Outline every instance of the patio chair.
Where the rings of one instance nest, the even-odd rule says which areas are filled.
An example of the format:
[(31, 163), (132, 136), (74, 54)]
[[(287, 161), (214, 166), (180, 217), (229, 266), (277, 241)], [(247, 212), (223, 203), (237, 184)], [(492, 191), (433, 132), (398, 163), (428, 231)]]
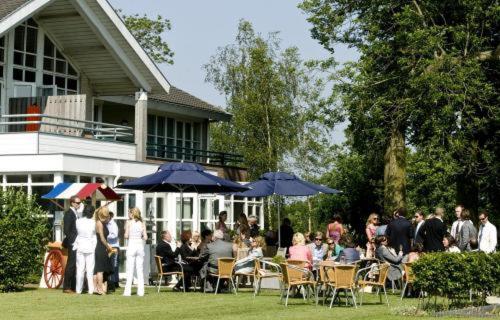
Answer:
[[(312, 272), (310, 270), (286, 263), (280, 264), (283, 274), (283, 285), (286, 286), (287, 290), (286, 298), (285, 302), (285, 306), (287, 306), (291, 288), (301, 286), (308, 291), (304, 293), (304, 300), (306, 293), (308, 298), (310, 298), (310, 290), (312, 287), (312, 292), (316, 293), (315, 287), (316, 285)], [(284, 293), (284, 289), (279, 300), (282, 301)], [(317, 301), (317, 295), (316, 298)]]
[(286, 254), (287, 248), (282, 248), (280, 247), (277, 249), (276, 256), (280, 256), (284, 258), (286, 258)]
[(390, 305), (387, 297), (386, 288), (386, 283), (389, 270), (390, 264), (386, 263), (378, 264), (378, 271), (377, 278), (372, 280), (366, 280), (367, 276), (371, 273), (367, 273), (364, 280), (359, 280), (358, 285), (361, 289), (360, 301), (360, 305), (362, 305), (364, 290), (365, 286), (371, 286), (377, 289), (377, 295), (379, 295), (380, 303), (382, 303), (382, 298), (380, 294), (380, 289), (383, 289), (387, 305)]
[(180, 266), (180, 271), (176, 271), (166, 272), (163, 271), (162, 258), (162, 257), (155, 255), (155, 259), (156, 265), (158, 271), (157, 288), (157, 293), (161, 292), (160, 291), (163, 278), (163, 276), (171, 276), (176, 275), (179, 280), (179, 282), (181, 278), (183, 282), (183, 290), (185, 293), (185, 283), (183, 269), (182, 263), (177, 262), (174, 262)]
[[(239, 279), (245, 277), (252, 278), (252, 282), (254, 287), (254, 292), (255, 290), (255, 283), (256, 273), (255, 264), (254, 267), (252, 271), (250, 272), (242, 272), (234, 271), (233, 275), (235, 279), (236, 287), (235, 287), (237, 292), (240, 282), (239, 284)], [(254, 258), (250, 260), (247, 260), (243, 261), (237, 260), (234, 264), (234, 269), (238, 264), (245, 263), (246, 263), (250, 261), (254, 261), (254, 265), (258, 259)]]
[(301, 268), (305, 268), (308, 262), (304, 260), (287, 259), (286, 262), (287, 264), (296, 266)]
[[(277, 278), (279, 282), (280, 288), (280, 294), (283, 295), (283, 275), (282, 270), (280, 265), (263, 259), (255, 259), (255, 286), (254, 297), (259, 294), (261, 287), (262, 279)], [(269, 269), (273, 268), (274, 270)]]
[(328, 295), (329, 291), (334, 283), (335, 279), (334, 274), (334, 270), (335, 262), (332, 260), (327, 260), (319, 262), (319, 277), (317, 281), (317, 293), (318, 297), (321, 290), (324, 285), (325, 289), (325, 292), (323, 296), (324, 297), (323, 304), (325, 303), (327, 295)]
[(414, 280), (415, 278), (414, 274), (412, 270), (412, 263), (405, 263), (403, 264), (404, 274), (403, 278), (404, 280), (404, 285), (401, 292), (401, 301), (403, 298), (408, 285), (409, 284), (413, 287)]
[[(347, 291), (350, 290), (354, 306), (357, 308), (356, 298), (354, 294), (355, 284), (355, 277), (357, 269), (357, 265), (336, 265), (333, 267), (334, 271), (334, 282), (328, 282), (328, 286), (333, 287), (332, 300), (330, 304), (330, 308), (332, 308), (335, 298), (339, 290), (344, 290), (346, 298), (346, 306), (348, 302), (347, 295)], [(326, 271), (327, 270), (332, 267), (325, 267)], [(328, 272), (326, 272), (326, 276), (328, 277)]]
[[(236, 288), (233, 279), (233, 272), (234, 268), (235, 260), (234, 258), (218, 258), (218, 271), (215, 275), (215, 273), (209, 273), (209, 276), (218, 278), (217, 279), (217, 281), (215, 290), (215, 294), (217, 294), (219, 285), (221, 279), (227, 279), (235, 294), (237, 294)], [(206, 288), (206, 285), (207, 277), (205, 277), (205, 283), (204, 288)]]

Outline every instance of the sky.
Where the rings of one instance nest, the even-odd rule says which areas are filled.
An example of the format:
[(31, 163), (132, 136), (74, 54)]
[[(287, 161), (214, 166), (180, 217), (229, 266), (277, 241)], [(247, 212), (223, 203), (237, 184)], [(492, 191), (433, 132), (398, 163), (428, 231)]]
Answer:
[[(172, 29), (164, 34), (164, 38), (174, 52), (174, 65), (163, 64), (159, 66), (169, 82), (173, 85), (198, 97), (212, 104), (225, 107), (225, 98), (209, 83), (205, 82), (205, 72), (202, 66), (209, 62), (210, 57), (216, 53), (218, 47), (223, 47), (234, 42), (239, 21), (243, 19), (250, 21), (256, 32), (266, 35), (270, 32), (279, 31), (282, 42), (282, 48), (297, 46), (304, 60), (315, 59), (321, 59), (329, 57), (330, 53), (321, 47), (310, 35), (311, 25), (306, 21), (306, 17), (297, 6), (300, 2), (295, 0), (180, 0), (108, 0), (117, 9), (122, 9), (125, 14), (146, 14), (152, 18), (159, 14), (163, 17), (169, 19), (172, 25)], [(336, 51), (335, 58), (340, 62), (354, 60), (358, 57), (354, 50), (339, 46)], [(333, 141), (338, 143), (344, 140), (343, 130), (346, 124), (341, 124), (333, 133)]]

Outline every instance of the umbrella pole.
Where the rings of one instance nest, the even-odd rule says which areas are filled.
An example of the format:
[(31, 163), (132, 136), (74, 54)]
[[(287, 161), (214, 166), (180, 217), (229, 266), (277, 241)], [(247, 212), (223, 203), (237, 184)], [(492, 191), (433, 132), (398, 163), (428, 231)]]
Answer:
[(280, 212), (280, 202), (278, 197), (276, 195), (275, 197), (275, 201), (277, 197), (278, 199), (277, 203), (277, 207), (278, 225), (278, 246), (281, 247), (281, 232), (280, 227), (281, 223)]

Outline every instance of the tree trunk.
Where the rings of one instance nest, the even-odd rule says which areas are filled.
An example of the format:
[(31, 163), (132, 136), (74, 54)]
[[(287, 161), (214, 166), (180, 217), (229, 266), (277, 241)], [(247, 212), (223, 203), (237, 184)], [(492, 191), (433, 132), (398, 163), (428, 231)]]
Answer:
[(394, 129), (391, 133), (390, 140), (387, 146), (384, 158), (384, 211), (389, 214), (399, 207), (405, 207), (406, 203), (406, 185), (405, 176), (406, 172), (405, 151), (405, 140), (403, 132), (399, 129)]

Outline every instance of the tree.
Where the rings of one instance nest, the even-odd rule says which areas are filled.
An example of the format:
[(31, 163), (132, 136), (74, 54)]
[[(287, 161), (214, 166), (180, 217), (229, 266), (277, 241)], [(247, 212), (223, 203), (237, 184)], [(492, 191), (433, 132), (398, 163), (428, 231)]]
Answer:
[[(129, 15), (121, 15), (124, 22), (128, 29), (137, 40), (149, 56), (157, 63), (164, 63), (173, 64), (173, 59), (174, 53), (170, 48), (167, 42), (163, 40), (161, 35), (166, 31), (171, 30), (171, 24), (169, 20), (163, 18), (160, 14), (154, 19), (149, 19), (146, 15), (140, 16), (139, 14)], [(120, 9), (117, 13), (121, 14)]]
[(22, 191), (11, 188), (4, 191), (0, 190), (0, 291), (12, 291), (21, 289), (23, 285), (27, 283), (32, 275), (39, 274), (43, 262), (44, 248), (49, 239), (50, 230), (48, 223), (47, 215), (35, 201), (34, 197), (31, 197)]
[[(355, 150), (384, 163), (384, 209), (389, 211), (406, 203), (406, 146), (411, 146), (419, 152), (436, 155), (448, 154), (446, 166), (458, 169), (454, 181), (457, 191), (457, 200), (474, 210), (491, 202), (498, 202), (498, 161), (499, 81), (498, 1), (475, 0), (465, 1), (404, 1), (306, 0), (299, 6), (309, 15), (308, 19), (313, 25), (311, 33), (327, 50), (334, 52), (335, 45), (341, 43), (354, 47), (362, 54), (358, 62), (347, 65), (342, 71), (344, 81), (335, 87), (342, 95), (342, 106), (349, 119), (350, 146)], [(480, 203), (481, 181), (486, 181), (484, 194), (488, 199)], [(431, 159), (427, 165), (434, 166)]]

